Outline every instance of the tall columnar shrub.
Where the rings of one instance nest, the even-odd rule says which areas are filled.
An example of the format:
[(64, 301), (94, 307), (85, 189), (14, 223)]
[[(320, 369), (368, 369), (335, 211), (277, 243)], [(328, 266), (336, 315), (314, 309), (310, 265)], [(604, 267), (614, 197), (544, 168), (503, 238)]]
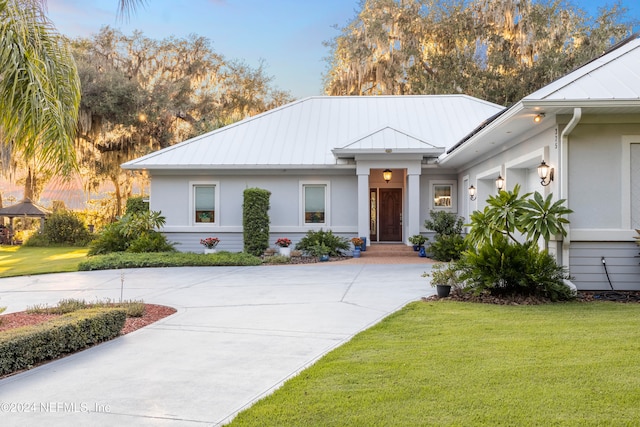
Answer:
[(244, 191), (243, 214), (243, 229), (244, 251), (250, 254), (257, 256), (262, 255), (269, 245), (269, 227), (270, 221), (268, 213), (270, 206), (270, 191), (258, 188), (249, 188)]

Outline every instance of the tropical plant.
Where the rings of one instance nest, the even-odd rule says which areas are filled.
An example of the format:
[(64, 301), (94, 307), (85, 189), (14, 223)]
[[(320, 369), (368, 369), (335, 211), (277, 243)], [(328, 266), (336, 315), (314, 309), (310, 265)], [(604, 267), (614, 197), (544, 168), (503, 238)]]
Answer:
[(513, 243), (520, 243), (516, 233), (522, 234), (526, 240), (536, 242), (541, 237), (548, 242), (552, 234), (567, 235), (564, 225), (570, 222), (563, 216), (574, 212), (563, 206), (565, 200), (561, 199), (553, 203), (553, 195), (549, 194), (546, 199), (538, 192), (534, 193), (533, 198), (527, 199), (532, 193), (519, 194), (521, 188), (518, 183), (511, 191), (501, 190), (497, 196), (489, 196), (486, 208), (481, 212), (476, 210), (471, 216), (471, 229), (467, 236), (469, 243), (475, 246), (493, 242), (498, 236), (508, 237)]
[(143, 252), (156, 252), (175, 251), (173, 244), (169, 243), (164, 235), (155, 230), (162, 227), (166, 223), (166, 219), (162, 216), (160, 212), (152, 211), (146, 211), (138, 212), (134, 211), (126, 214), (118, 221), (108, 225), (103, 228), (96, 239), (93, 240), (90, 245), (89, 255), (94, 255), (125, 251), (138, 253)]
[(316, 256), (321, 251), (329, 251), (326, 253), (320, 253), (323, 255), (340, 256), (342, 251), (348, 251), (350, 247), (348, 240), (342, 237), (334, 235), (331, 230), (324, 231), (323, 229), (317, 230), (319, 231), (309, 230), (307, 233), (296, 245), (296, 249)]
[(568, 300), (574, 298), (573, 291), (563, 282), (570, 277), (565, 267), (559, 266), (554, 258), (545, 251), (541, 250), (534, 242), (527, 242), (523, 244), (510, 242), (507, 237), (498, 234), (491, 243), (486, 243), (476, 248), (465, 251), (457, 265), (460, 272), (460, 278), (468, 283), (471, 290), (476, 293), (488, 292), (494, 296), (519, 295), (527, 296), (531, 295), (545, 297), (554, 301), (561, 300)]

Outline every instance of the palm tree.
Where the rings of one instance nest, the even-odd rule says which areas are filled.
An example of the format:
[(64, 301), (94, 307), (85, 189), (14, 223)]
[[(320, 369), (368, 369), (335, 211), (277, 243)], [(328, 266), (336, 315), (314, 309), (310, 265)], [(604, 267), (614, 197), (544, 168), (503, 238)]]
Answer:
[[(9, 145), (14, 151), (18, 151), (27, 159), (38, 158), (40, 162), (51, 166), (59, 172), (68, 173), (76, 167), (74, 143), (80, 100), (80, 81), (68, 41), (59, 34), (44, 12), (46, 0), (0, 0), (0, 145)], [(130, 12), (146, 4), (146, 0), (119, 0), (119, 15), (129, 18)]]
[(74, 137), (80, 100), (80, 85), (75, 64), (68, 42), (58, 34), (52, 23), (45, 17), (41, 0), (0, 0), (0, 130), (2, 134), (1, 144), (8, 144), (22, 153), (26, 159), (38, 158), (62, 172), (68, 172), (75, 167)]

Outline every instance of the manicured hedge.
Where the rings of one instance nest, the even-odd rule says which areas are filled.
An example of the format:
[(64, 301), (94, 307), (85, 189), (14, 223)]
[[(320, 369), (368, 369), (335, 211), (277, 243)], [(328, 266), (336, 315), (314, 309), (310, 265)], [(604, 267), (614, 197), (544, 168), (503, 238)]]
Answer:
[(259, 258), (245, 253), (234, 253), (223, 251), (213, 254), (177, 253), (125, 253), (123, 252), (92, 256), (79, 264), (78, 269), (82, 271), (114, 269), (133, 268), (164, 267), (199, 266), (254, 266), (259, 265), (263, 262)]
[(124, 309), (102, 308), (94, 308), (72, 312), (41, 324), (0, 332), (0, 376), (19, 370), (29, 368), (40, 362), (53, 359), (58, 357), (116, 337), (125, 325), (126, 313)]

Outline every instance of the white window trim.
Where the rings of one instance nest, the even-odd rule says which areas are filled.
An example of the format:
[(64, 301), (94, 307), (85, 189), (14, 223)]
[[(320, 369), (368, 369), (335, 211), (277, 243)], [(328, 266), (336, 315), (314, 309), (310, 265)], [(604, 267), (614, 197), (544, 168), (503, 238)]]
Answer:
[[(458, 212), (457, 194), (458, 190), (458, 180), (429, 180), (429, 206), (431, 210), (440, 211), (438, 210), (446, 211), (454, 213)], [(451, 207), (438, 207), (434, 205), (435, 185), (451, 185)]]
[[(331, 225), (330, 218), (330, 199), (331, 201), (330, 192), (331, 192), (330, 185), (330, 181), (299, 181), (299, 225), (302, 227), (315, 227), (319, 228), (323, 227), (327, 227)], [(325, 223), (305, 223), (305, 194), (304, 189), (306, 185), (317, 186), (325, 186)]]
[(631, 153), (631, 144), (640, 143), (640, 135), (624, 135), (622, 138), (621, 175), (621, 228), (631, 230), (631, 165), (630, 161)]
[[(220, 181), (189, 181), (189, 219), (190, 217), (189, 223), (191, 226), (206, 227), (216, 227), (220, 226)], [(215, 186), (215, 192), (214, 198), (215, 208), (215, 213), (214, 222), (207, 223), (195, 221), (195, 186)]]

